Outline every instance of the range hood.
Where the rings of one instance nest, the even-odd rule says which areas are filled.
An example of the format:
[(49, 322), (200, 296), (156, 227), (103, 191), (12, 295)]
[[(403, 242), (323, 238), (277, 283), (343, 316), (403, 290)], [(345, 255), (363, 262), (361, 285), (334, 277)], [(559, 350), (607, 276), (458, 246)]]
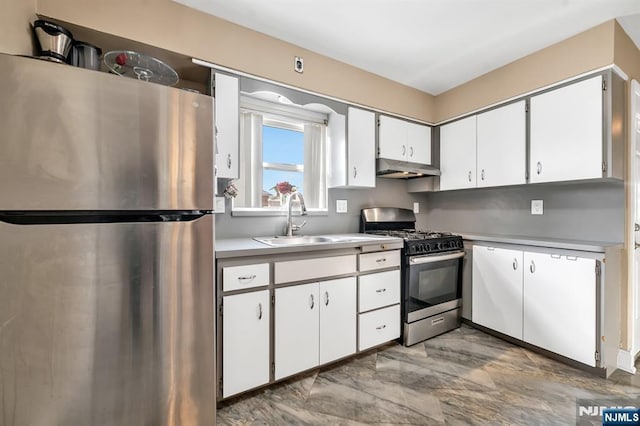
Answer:
[(402, 161), (386, 159), (376, 159), (376, 173), (379, 177), (394, 178), (401, 178), (405, 179), (429, 176), (439, 176), (441, 173), (439, 169), (435, 167), (427, 165)]

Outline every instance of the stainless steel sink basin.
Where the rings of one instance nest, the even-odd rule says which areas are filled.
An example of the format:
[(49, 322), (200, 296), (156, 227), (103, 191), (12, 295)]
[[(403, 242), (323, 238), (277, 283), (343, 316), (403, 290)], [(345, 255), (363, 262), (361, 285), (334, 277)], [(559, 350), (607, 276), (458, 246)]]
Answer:
[(297, 245), (319, 244), (328, 243), (344, 242), (344, 239), (324, 236), (295, 236), (291, 237), (279, 236), (274, 237), (256, 238), (253, 239), (257, 241), (265, 244), (274, 246)]

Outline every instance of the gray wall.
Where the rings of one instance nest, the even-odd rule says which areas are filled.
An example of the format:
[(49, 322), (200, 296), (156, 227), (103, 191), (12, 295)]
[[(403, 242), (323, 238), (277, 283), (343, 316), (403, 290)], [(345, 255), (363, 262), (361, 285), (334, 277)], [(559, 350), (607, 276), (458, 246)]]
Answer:
[[(299, 223), (306, 219), (307, 224), (300, 233), (307, 234), (348, 233), (358, 232), (360, 209), (367, 207), (400, 207), (413, 209), (413, 202), (420, 202), (421, 211), (426, 207), (424, 194), (408, 194), (405, 180), (382, 178), (377, 178), (376, 183), (376, 188), (366, 189), (329, 189), (329, 211), (327, 216), (318, 216), (294, 217), (294, 222)], [(273, 217), (240, 217), (230, 215), (231, 203), (227, 199), (226, 208), (226, 213), (216, 215), (216, 239), (277, 235), (282, 235), (284, 228), (285, 216)], [(335, 214), (335, 203), (337, 199), (348, 199), (348, 214)], [(418, 216), (418, 227), (426, 227), (426, 215), (422, 214)]]
[[(624, 184), (620, 182), (583, 182), (568, 184), (539, 184), (514, 187), (450, 191), (424, 194), (426, 218), (429, 228), (464, 233), (497, 234), (556, 238), (592, 241), (622, 242), (624, 238)], [(540, 216), (530, 215), (531, 199), (542, 199), (544, 203), (544, 214)]]
[[(408, 193), (405, 180), (378, 178), (374, 189), (329, 189), (329, 210), (328, 216), (306, 216), (307, 223), (302, 234), (350, 233), (358, 232), (360, 208), (382, 206), (401, 207), (411, 209), (414, 202), (420, 202), (420, 212), (417, 216), (417, 228), (458, 232), (556, 238), (589, 241), (622, 242), (624, 238), (624, 184), (620, 182), (595, 182), (563, 184), (539, 184), (514, 187), (479, 189), (426, 193)], [(230, 212), (231, 201), (227, 200), (226, 213), (216, 215), (216, 239), (277, 235), (283, 233), (285, 217), (233, 217)], [(541, 216), (530, 215), (530, 204), (532, 199), (543, 199), (545, 213)], [(348, 214), (335, 214), (335, 203), (337, 199), (348, 199)], [(302, 218), (295, 216), (295, 222), (300, 223)]]

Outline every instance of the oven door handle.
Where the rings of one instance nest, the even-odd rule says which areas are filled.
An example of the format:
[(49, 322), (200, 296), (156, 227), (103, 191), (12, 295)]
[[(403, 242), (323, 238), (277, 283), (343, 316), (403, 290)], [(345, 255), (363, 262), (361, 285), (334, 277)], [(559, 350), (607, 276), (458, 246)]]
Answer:
[(430, 256), (414, 257), (410, 258), (410, 264), (414, 265), (419, 264), (431, 263), (436, 262), (450, 260), (464, 257), (466, 253), (462, 252), (456, 252), (456, 253), (434, 256)]

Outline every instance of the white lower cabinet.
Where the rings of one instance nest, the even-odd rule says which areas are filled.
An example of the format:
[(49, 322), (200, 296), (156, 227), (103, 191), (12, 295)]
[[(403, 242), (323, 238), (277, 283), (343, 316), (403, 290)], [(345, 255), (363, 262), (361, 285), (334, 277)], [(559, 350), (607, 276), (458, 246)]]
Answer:
[(270, 305), (269, 290), (259, 291), (223, 297), (223, 307), (224, 311), (223, 324), (222, 352), (223, 376), (223, 398), (242, 392), (269, 382), (269, 368), (270, 340), (269, 336), (270, 324)]
[(320, 334), (320, 364), (324, 364), (349, 355), (356, 352), (356, 321), (357, 317), (356, 306), (356, 277), (346, 278), (320, 282)]
[(400, 304), (358, 315), (359, 316), (359, 350), (361, 351), (390, 341), (400, 337)]
[(321, 364), (353, 354), (356, 350), (356, 277), (345, 278), (275, 289), (275, 380), (280, 379)]
[(472, 297), (473, 303), (472, 318), (473, 322), (518, 339), (522, 339), (523, 292), (522, 251), (497, 248), (475, 245), (473, 249), (473, 258), (472, 273), (473, 278)]
[(527, 342), (591, 366), (595, 366), (596, 337), (596, 259), (590, 259), (541, 253), (532, 253), (524, 252), (525, 273), (524, 278), (524, 309), (523, 340)]
[(475, 245), (473, 250), (472, 303), (472, 321), (478, 324), (590, 366), (596, 366), (597, 339), (596, 296), (600, 277), (597, 268), (598, 260), (548, 252), (528, 252)]
[(319, 362), (319, 314), (320, 304), (318, 283), (307, 284), (275, 289), (275, 380), (279, 379), (316, 366)]

